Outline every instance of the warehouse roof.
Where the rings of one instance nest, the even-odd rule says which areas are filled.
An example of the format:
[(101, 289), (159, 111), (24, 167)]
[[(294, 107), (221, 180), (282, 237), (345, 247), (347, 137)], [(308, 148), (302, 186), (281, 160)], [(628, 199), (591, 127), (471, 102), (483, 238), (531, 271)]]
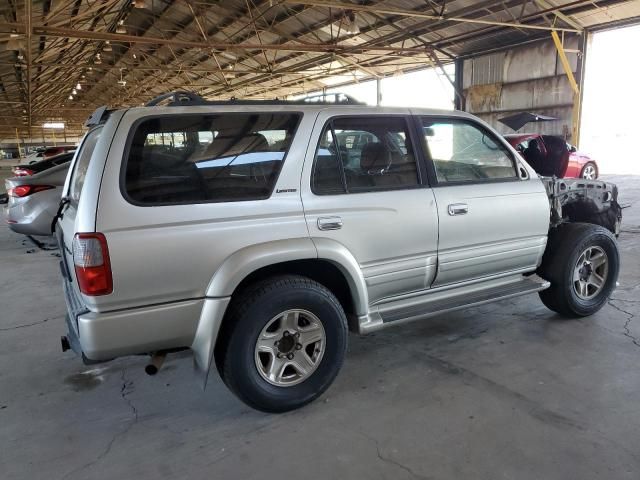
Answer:
[(162, 0), (52, 0), (27, 2), (9, 1), (0, 6), (0, 102), (4, 107), (0, 115), (0, 135), (58, 118), (78, 127), (97, 105), (106, 104), (115, 107), (140, 104), (167, 90), (187, 89), (209, 98), (272, 98), (299, 94), (340, 84), (387, 76), (399, 72), (449, 63), (458, 58), (548, 37), (552, 27), (565, 35), (576, 35), (589, 28), (640, 17), (640, 0), (567, 1), (563, 0), (393, 0), (389, 1), (275, 0), (176, 1)]

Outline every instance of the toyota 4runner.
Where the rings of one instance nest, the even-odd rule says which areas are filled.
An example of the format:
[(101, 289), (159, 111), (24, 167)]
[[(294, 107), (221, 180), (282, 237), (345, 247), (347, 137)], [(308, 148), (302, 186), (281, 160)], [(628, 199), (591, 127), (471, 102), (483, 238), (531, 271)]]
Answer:
[(511, 146), (482, 121), (463, 112), (361, 106), (351, 102), (205, 101), (191, 93), (177, 92), (157, 98), (149, 106), (110, 111), (102, 106), (86, 122), (89, 128), (73, 160), (54, 227), (61, 249), (69, 334), (62, 337), (63, 349), (72, 348), (88, 363), (134, 354), (151, 354), (150, 374), (155, 372), (167, 352), (191, 348), (196, 368), (205, 381), (213, 362), (226, 385), (247, 404), (262, 411), (280, 412), (297, 408), (317, 398), (334, 380), (345, 358), (348, 330), (362, 334), (479, 304), (537, 291), (546, 307), (564, 316), (588, 316), (601, 309), (615, 287), (620, 264), (616, 238), (621, 218), (616, 186), (603, 182), (539, 177)]

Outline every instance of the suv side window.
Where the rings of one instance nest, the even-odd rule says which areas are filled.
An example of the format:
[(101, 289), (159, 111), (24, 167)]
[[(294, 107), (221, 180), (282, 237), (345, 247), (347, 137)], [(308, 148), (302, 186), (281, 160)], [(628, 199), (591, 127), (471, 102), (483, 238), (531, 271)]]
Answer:
[(422, 118), (422, 127), (427, 153), (432, 161), (438, 183), (443, 184), (518, 179), (513, 158), (509, 151), (488, 132), (477, 125), (463, 120)]
[(91, 158), (103, 127), (99, 126), (88, 132), (83, 141), (74, 164), (72, 178), (70, 184), (69, 195), (72, 201), (78, 202), (84, 183)]
[(206, 115), (167, 115), (143, 120), (135, 127), (130, 143), (124, 168), (123, 191), (130, 201), (140, 205), (163, 205), (257, 200), (268, 198), (271, 194), (292, 141), (301, 115), (294, 113), (219, 113)]
[(377, 117), (363, 116), (361, 117), (342, 117), (334, 119), (326, 125), (317, 148), (312, 177), (312, 192), (321, 195), (386, 190), (415, 187), (419, 185), (418, 170), (405, 117), (383, 116)]

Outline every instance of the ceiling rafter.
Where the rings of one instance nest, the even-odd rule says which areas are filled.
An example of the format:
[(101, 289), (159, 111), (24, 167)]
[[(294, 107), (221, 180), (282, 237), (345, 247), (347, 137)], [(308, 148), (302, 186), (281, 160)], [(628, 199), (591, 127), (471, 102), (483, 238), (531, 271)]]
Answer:
[[(573, 35), (593, 25), (599, 17), (601, 22), (640, 16), (623, 0), (542, 0), (402, 0), (242, 0), (207, 2), (195, 0), (155, 0), (145, 3), (146, 9), (135, 8), (130, 0), (69, 0), (43, 1), (7, 0), (0, 10), (0, 104), (6, 108), (0, 121), (0, 133), (9, 128), (34, 126), (48, 118), (67, 119), (70, 130), (79, 130), (81, 119), (98, 104), (135, 105), (169, 89), (193, 89), (206, 96), (225, 98), (230, 96), (279, 97), (343, 82), (385, 77), (403, 71), (450, 62), (455, 58), (546, 37), (551, 28)], [(26, 45), (18, 50), (3, 50), (3, 44), (14, 38)], [(72, 102), (66, 98), (79, 81), (83, 88)], [(104, 52), (107, 40), (111, 42), (109, 53)], [(125, 24), (128, 34), (117, 33)], [(95, 61), (100, 52), (103, 62)]]

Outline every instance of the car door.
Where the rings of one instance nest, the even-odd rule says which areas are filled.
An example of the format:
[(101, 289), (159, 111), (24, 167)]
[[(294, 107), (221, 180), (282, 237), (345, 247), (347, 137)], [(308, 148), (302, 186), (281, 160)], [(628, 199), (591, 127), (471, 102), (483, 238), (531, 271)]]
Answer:
[(418, 118), (418, 131), (422, 132), (422, 142), (439, 215), (438, 269), (433, 287), (513, 273), (532, 271), (539, 264), (544, 251), (549, 223), (549, 206), (544, 187), (533, 171), (518, 163), (516, 156), (498, 136), (481, 123), (466, 117), (437, 117), (423, 116)]
[(328, 111), (320, 112), (310, 143), (305, 164), (301, 192), (305, 215), (310, 235), (318, 249), (319, 257), (324, 257), (323, 247), (345, 249), (355, 258), (365, 280), (370, 303), (375, 303), (405, 293), (424, 290), (429, 287), (435, 275), (437, 252), (437, 210), (432, 190), (427, 186), (425, 168), (417, 162), (415, 140), (412, 136), (410, 120), (405, 111), (394, 114), (374, 115), (363, 109), (362, 114), (354, 113), (347, 116), (334, 116)]

